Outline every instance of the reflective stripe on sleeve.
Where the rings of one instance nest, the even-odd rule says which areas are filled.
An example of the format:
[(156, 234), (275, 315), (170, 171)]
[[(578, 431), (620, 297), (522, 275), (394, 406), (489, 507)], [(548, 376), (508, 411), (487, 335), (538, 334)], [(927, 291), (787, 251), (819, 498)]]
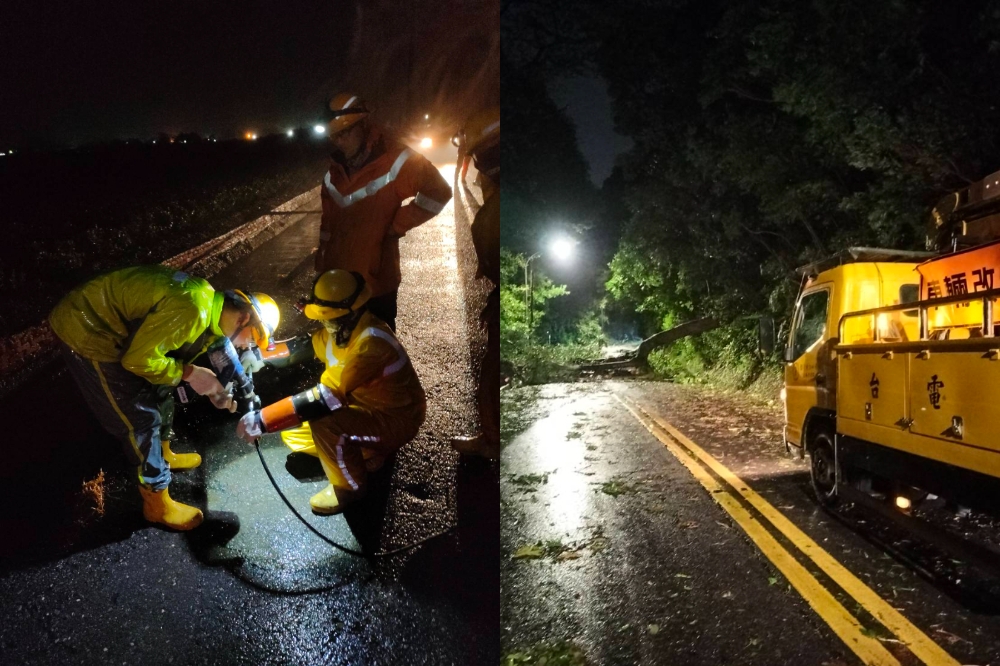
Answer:
[(372, 327), (367, 329), (362, 333), (362, 337), (371, 336), (379, 338), (387, 342), (397, 353), (399, 357), (395, 362), (385, 367), (382, 376), (385, 377), (395, 373), (402, 369), (409, 361), (407, 353), (394, 337), (390, 334), (376, 327)]
[(432, 199), (426, 196), (422, 193), (418, 192), (414, 200), (414, 204), (419, 207), (435, 215), (439, 214), (444, 208), (445, 204)]
[(326, 406), (331, 412), (341, 408), (343, 406), (342, 402), (338, 399), (331, 389), (324, 384), (320, 383), (318, 386), (321, 398)]

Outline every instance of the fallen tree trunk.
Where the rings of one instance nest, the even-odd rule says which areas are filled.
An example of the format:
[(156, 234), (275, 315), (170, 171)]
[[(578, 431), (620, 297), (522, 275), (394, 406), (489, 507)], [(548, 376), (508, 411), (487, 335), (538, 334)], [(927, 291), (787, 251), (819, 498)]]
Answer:
[(627, 356), (613, 359), (606, 359), (580, 365), (580, 371), (607, 371), (627, 368), (644, 369), (648, 368), (648, 358), (651, 352), (659, 348), (670, 345), (680, 339), (694, 335), (698, 335), (716, 328), (720, 325), (718, 321), (712, 318), (703, 318), (682, 324), (668, 330), (657, 333), (643, 341), (635, 352)]

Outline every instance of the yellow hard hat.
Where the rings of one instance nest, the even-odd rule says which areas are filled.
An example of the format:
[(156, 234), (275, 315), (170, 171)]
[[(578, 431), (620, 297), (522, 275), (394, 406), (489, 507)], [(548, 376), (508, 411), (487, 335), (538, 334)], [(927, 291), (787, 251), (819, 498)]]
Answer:
[(499, 143), (500, 135), (500, 109), (498, 105), (475, 113), (468, 119), (460, 135), (460, 141), (464, 143), (466, 154), (475, 155)]
[(371, 299), (371, 290), (361, 273), (336, 269), (327, 271), (318, 276), (313, 286), (312, 294), (304, 309), (305, 316), (314, 320), (332, 320), (356, 311)]
[(327, 111), (328, 131), (330, 137), (353, 126), (369, 115), (369, 111), (365, 103), (358, 95), (350, 93), (340, 93), (330, 100)]
[(237, 299), (249, 304), (252, 309), (250, 324), (254, 342), (259, 348), (266, 349), (280, 321), (280, 311), (274, 299), (264, 293), (256, 292), (246, 292), (239, 290), (231, 290)]

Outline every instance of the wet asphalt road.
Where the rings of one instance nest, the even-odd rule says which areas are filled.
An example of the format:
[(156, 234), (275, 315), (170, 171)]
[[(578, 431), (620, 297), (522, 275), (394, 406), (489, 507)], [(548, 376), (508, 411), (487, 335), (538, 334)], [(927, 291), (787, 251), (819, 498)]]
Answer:
[[(568, 654), (576, 646), (591, 664), (743, 664), (780, 665), (861, 663), (672, 454), (615, 398), (616, 394), (645, 404), (725, 464), (961, 664), (1000, 663), (1000, 607), (971, 606), (949, 587), (929, 582), (867, 537), (870, 517), (851, 527), (818, 507), (808, 492), (808, 464), (785, 456), (780, 440), (780, 413), (776, 407), (696, 388), (649, 382), (603, 382), (514, 389), (503, 396), (502, 517), (502, 652), (506, 655)], [(833, 593), (903, 665), (920, 663), (841, 591)]]
[[(447, 443), (451, 436), (471, 430), (475, 423), (470, 351), (477, 333), (466, 328), (480, 288), (470, 283), (469, 210), (460, 199), (457, 217), (453, 206), (406, 237), (402, 244), (404, 284), (400, 292), (398, 330), (428, 393), (428, 417), (421, 432), (374, 481), (369, 500), (343, 517), (317, 517), (308, 512), (307, 498), (326, 483), (316, 461), (289, 455), (277, 436), (266, 436), (261, 447), (266, 461), (287, 496), (315, 526), (335, 541), (371, 552), (396, 548), (453, 527), (450, 532), (413, 551), (372, 562), (333, 551), (299, 524), (272, 490), (254, 450), (234, 438), (236, 417), (197, 404), (177, 410), (175, 451), (199, 450), (205, 460), (200, 469), (175, 473), (171, 496), (207, 509), (205, 525), (183, 535), (149, 526), (142, 519), (140, 501), (116, 447), (90, 418), (59, 363), (11, 396), (2, 407), (12, 431), (4, 441), (2, 542), (0, 555), (0, 664), (456, 664), (495, 664), (499, 661), (498, 490), (488, 467), (461, 465)], [(307, 215), (243, 260), (210, 278), (216, 288), (249, 288), (270, 293), (283, 309), (279, 338), (305, 331), (308, 322), (289, 306), (310, 288), (318, 216)], [(259, 372), (255, 384), (266, 404), (314, 383), (323, 366)], [(105, 515), (99, 517), (79, 485), (105, 471)], [(302, 209), (318, 210), (318, 197)]]

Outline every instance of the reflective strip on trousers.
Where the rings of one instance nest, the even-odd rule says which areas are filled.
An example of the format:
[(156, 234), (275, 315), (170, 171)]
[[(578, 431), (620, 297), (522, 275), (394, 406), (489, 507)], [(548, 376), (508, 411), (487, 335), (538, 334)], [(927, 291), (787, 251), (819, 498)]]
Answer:
[(343, 451), (345, 436), (341, 434), (335, 447), (337, 456), (337, 464), (345, 478), (354, 490), (359, 490), (359, 485), (350, 474), (343, 456)]

